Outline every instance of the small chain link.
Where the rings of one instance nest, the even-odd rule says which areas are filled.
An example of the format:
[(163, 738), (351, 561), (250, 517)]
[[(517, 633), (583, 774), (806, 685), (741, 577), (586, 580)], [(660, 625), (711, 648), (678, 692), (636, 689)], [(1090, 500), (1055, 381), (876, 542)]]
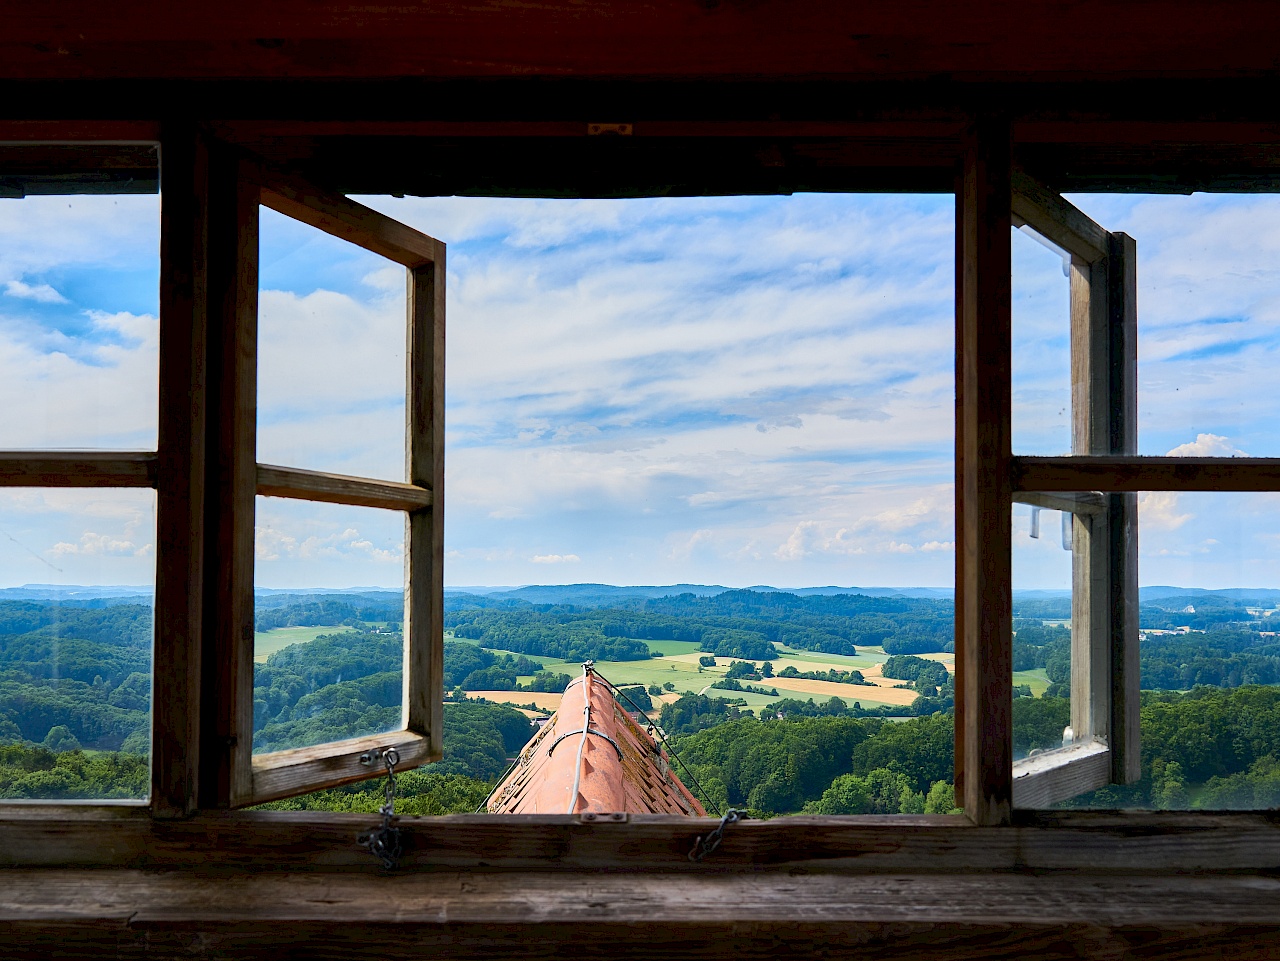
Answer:
[(741, 820), (746, 817), (745, 813), (731, 808), (723, 817), (717, 827), (705, 836), (699, 836), (695, 841), (694, 846), (688, 855), (689, 861), (700, 862), (717, 849), (723, 841), (724, 832), (726, 827)]
[(400, 758), (395, 748), (390, 748), (380, 752), (371, 752), (361, 757), (362, 763), (371, 763), (380, 755), (388, 773), (384, 796), (384, 804), (379, 811), (383, 819), (381, 825), (376, 829), (359, 835), (356, 841), (380, 859), (385, 869), (392, 870), (397, 867), (402, 850), (400, 829), (394, 826), (396, 785), (395, 778), (395, 767)]

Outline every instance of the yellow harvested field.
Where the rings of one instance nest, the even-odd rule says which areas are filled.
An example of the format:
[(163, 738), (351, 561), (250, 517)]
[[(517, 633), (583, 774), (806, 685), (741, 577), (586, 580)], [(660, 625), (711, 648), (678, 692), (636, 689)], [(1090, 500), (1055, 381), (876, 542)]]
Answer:
[(521, 705), (533, 703), (540, 709), (550, 712), (558, 708), (562, 695), (558, 693), (540, 693), (509, 691), (470, 691), (466, 693), (469, 698), (482, 698), (494, 702)]
[[(904, 682), (880, 678), (866, 678), (877, 682), (874, 686), (844, 684), (828, 681), (777, 677), (767, 679), (765, 683), (778, 689), (780, 696), (784, 696), (788, 692), (797, 692), (809, 695), (836, 696), (850, 705), (855, 701), (868, 701), (897, 705), (910, 705), (918, 695), (915, 691), (895, 688), (891, 685)], [(730, 692), (724, 692), (725, 696), (732, 696)]]

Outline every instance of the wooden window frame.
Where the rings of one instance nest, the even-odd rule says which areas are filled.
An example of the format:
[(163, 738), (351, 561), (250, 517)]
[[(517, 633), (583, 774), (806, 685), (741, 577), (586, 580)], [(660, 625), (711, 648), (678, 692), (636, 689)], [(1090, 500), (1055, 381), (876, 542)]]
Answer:
[[(1132, 783), (1140, 778), (1136, 495), (1131, 493), (1014, 491), (1013, 501), (1070, 513), (1072, 558), (1071, 744), (1014, 762), (1013, 803), (1015, 807), (1042, 808), (1112, 783)], [(1136, 455), (1136, 243), (1125, 234), (1108, 232), (1073, 205), (1022, 171), (1014, 168), (1011, 177), (1011, 213), (1014, 226), (1031, 228), (1069, 258), (1072, 456)]]
[[(219, 699), (216, 705), (231, 754), (227, 794), (217, 806), (242, 807), (379, 775), (381, 766), (368, 763), (368, 752), (395, 748), (405, 769), (442, 757), (443, 667), (443, 462), (445, 245), (363, 205), (242, 159), (236, 166), (236, 294), (222, 342), (222, 456), (230, 498), (230, 533), (219, 588), (228, 613), (216, 626), (215, 642), (225, 653)], [(253, 754), (254, 518), (258, 495), (400, 511), (405, 515), (404, 713), (400, 730), (257, 755)], [(256, 458), (258, 296), (257, 262), (259, 211), (262, 206), (397, 263), (407, 270), (406, 367), (406, 473), (403, 481), (357, 477), (259, 463)]]
[[(0, 455), (0, 485), (156, 487), (158, 494), (158, 549), (152, 797), (149, 810), (113, 804), (0, 805), (0, 847), (10, 865), (180, 868), (213, 852), (245, 867), (377, 869), (351, 839), (369, 818), (357, 815), (226, 811), (254, 794), (232, 792), (235, 716), (231, 668), (244, 641), (231, 626), (252, 625), (252, 609), (232, 590), (234, 543), (252, 535), (252, 513), (236, 505), (260, 491), (390, 507), (404, 491), (395, 484), (352, 485), (348, 479), (258, 467), (252, 455), (233, 457), (253, 410), (243, 404), (244, 366), (233, 361), (246, 342), (236, 333), (256, 295), (256, 277), (243, 269), (256, 245), (259, 169), (195, 123), (182, 121), (153, 127), (163, 151), (160, 425), (158, 451), (133, 454), (19, 452)], [(1011, 733), (1011, 644), (1008, 565), (1010, 508), (1016, 496), (1152, 490), (1280, 490), (1280, 458), (1146, 458), (1128, 454), (1015, 458), (1009, 446), (1009, 236), (1015, 176), (1008, 118), (982, 115), (957, 142), (956, 236), (957, 796), (967, 816), (810, 817), (736, 824), (717, 855), (717, 865), (750, 873), (765, 865), (839, 865), (852, 872), (1055, 870), (1268, 870), (1275, 864), (1280, 836), (1273, 817), (1255, 812), (1175, 813), (1014, 811)], [(587, 824), (572, 816), (506, 819), (463, 815), (442, 819), (405, 819), (406, 869), (456, 868), (698, 870), (685, 856), (708, 822), (672, 817), (632, 818), (628, 824)], [(431, 509), (440, 507), (437, 479)]]

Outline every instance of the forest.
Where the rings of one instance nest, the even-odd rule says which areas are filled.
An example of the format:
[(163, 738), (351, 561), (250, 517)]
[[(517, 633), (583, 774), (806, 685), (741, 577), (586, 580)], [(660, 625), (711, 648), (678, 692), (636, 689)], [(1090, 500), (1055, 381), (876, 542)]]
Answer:
[[(941, 663), (920, 654), (939, 654), (951, 644), (954, 612), (949, 600), (728, 590), (712, 596), (602, 597), (608, 607), (451, 596), (447, 604), (445, 760), (401, 777), (404, 814), (474, 810), (535, 729), (527, 712), (472, 696), (472, 692), (558, 693), (570, 679), (559, 661), (587, 659), (663, 663), (651, 643), (689, 641), (714, 666), (716, 657), (736, 659), (701, 693), (652, 684), (627, 689), (668, 734), (710, 811), (734, 804), (764, 818), (789, 813), (903, 813), (951, 810), (953, 678)], [(1280, 642), (1269, 629), (1270, 605), (1202, 593), (1153, 598), (1142, 603), (1142, 782), (1075, 799), (1069, 805), (1180, 808), (1280, 806)], [(0, 798), (140, 798), (148, 789), (151, 609), (134, 597), (114, 603), (71, 604), (40, 600), (0, 600)], [(277, 595), (261, 598), (255, 626), (264, 631), (315, 626), (308, 638), (257, 658), (254, 673), (254, 752), (279, 750), (397, 728), (401, 715), (400, 597), (384, 594)], [(1017, 756), (1059, 745), (1070, 714), (1069, 602), (1061, 598), (1015, 599), (1014, 668), (1044, 675), (1048, 689), (1016, 691), (1014, 737)], [(858, 692), (870, 685), (859, 670), (784, 668), (774, 675), (772, 661), (786, 650), (847, 656), (860, 649), (881, 652), (879, 670), (916, 697), (903, 707), (861, 705)], [(271, 804), (282, 809), (377, 810), (380, 785), (363, 783)], [(774, 682), (786, 678), (839, 683), (849, 694), (830, 697), (778, 696)]]

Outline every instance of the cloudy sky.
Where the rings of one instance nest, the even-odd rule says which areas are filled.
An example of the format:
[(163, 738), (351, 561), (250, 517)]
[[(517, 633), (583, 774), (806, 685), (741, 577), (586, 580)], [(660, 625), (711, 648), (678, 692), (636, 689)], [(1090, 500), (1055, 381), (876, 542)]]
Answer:
[[(617, 201), (364, 198), (366, 202), (449, 243), (446, 581), (453, 586), (580, 582), (950, 586), (953, 568), (953, 234), (951, 197), (811, 196)], [(155, 445), (157, 197), (0, 199), (0, 447), (143, 449)], [(1280, 454), (1270, 377), (1280, 345), (1280, 198), (1202, 197), (1073, 197), (1100, 222), (1139, 239), (1141, 452)], [(389, 263), (265, 210), (262, 216), (259, 460), (391, 479), (403, 477), (404, 271)], [(0, 491), (0, 583), (145, 583), (153, 577), (154, 505), (149, 492)], [(1268, 495), (1149, 495), (1142, 500), (1142, 583), (1279, 586), (1280, 501)], [(397, 585), (401, 582), (403, 534), (398, 514), (260, 499), (256, 578), (263, 587)], [(1067, 282), (1055, 252), (1015, 233), (1015, 448), (1022, 453), (1058, 453), (1068, 449)], [(1066, 586), (1070, 556), (1060, 546), (1058, 514), (1042, 513), (1040, 540), (1028, 538), (1029, 511), (1015, 509), (1017, 586)]]

